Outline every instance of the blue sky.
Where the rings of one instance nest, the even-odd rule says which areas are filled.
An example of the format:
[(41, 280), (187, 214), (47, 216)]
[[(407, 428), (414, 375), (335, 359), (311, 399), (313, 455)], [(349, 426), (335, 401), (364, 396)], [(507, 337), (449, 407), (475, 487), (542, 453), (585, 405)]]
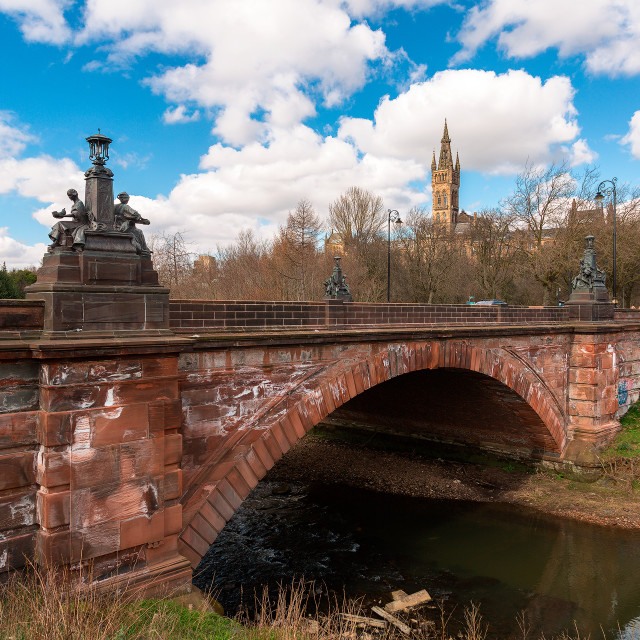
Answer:
[(387, 207), (402, 210), (431, 203), (429, 169), (432, 150), (438, 150), (445, 116), (462, 165), (461, 206), (471, 211), (498, 205), (527, 160), (540, 164), (565, 160), (578, 170), (590, 163), (598, 165), (602, 176), (637, 185), (640, 153), (640, 2), (633, 0), (487, 0), (481, 3), (428, 0), (175, 0), (0, 0), (0, 40), (3, 79), (0, 97), (0, 250), (7, 267), (36, 264), (45, 249), (52, 211), (66, 205), (65, 191), (71, 186), (83, 193), (83, 171), (89, 166), (85, 137), (100, 129), (114, 140), (110, 165), (115, 174), (114, 192), (129, 191), (132, 205), (153, 222), (146, 234), (184, 232), (195, 252), (214, 251), (246, 227), (267, 238), (304, 197), (325, 217), (330, 201), (355, 184), (381, 194)]

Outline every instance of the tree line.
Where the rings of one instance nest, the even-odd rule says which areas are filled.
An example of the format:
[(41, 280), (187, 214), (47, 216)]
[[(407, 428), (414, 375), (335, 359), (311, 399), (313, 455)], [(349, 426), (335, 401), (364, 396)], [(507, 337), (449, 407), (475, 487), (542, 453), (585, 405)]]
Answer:
[[(197, 299), (320, 300), (324, 293), (323, 283), (331, 274), (334, 254), (343, 255), (342, 266), (355, 301), (384, 302), (387, 295), (387, 255), (391, 253), (391, 298), (392, 302), (462, 303), (472, 299), (498, 299), (516, 305), (555, 305), (569, 297), (572, 278), (577, 274), (587, 235), (595, 235), (599, 268), (605, 269), (610, 293), (612, 281), (613, 213), (611, 205), (599, 206), (593, 202), (600, 177), (596, 168), (588, 168), (579, 174), (562, 164), (544, 168), (528, 163), (515, 180), (511, 194), (496, 207), (480, 211), (472, 222), (455, 231), (434, 222), (430, 212), (417, 207), (402, 215), (403, 225), (392, 225), (390, 245), (387, 241), (388, 212), (381, 197), (354, 185), (329, 205), (326, 220), (322, 220), (309, 200), (302, 198), (272, 240), (259, 239), (250, 231), (240, 231), (235, 242), (208, 255), (194, 256), (182, 233), (154, 237), (151, 242), (154, 262), (162, 284), (170, 288), (172, 297)], [(618, 186), (617, 227), (617, 289), (619, 306), (636, 305), (640, 299), (640, 193), (626, 185)]]

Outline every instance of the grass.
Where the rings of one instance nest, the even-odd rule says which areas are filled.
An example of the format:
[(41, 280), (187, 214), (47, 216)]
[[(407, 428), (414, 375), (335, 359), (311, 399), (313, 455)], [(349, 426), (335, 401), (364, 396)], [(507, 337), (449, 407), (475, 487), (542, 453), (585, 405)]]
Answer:
[(214, 640), (227, 640), (238, 637), (236, 626), (232, 621), (205, 610), (183, 607), (170, 600), (142, 600), (127, 592), (99, 593), (88, 577), (81, 583), (65, 569), (49, 569), (38, 567), (30, 563), (24, 571), (12, 573), (5, 584), (0, 587), (0, 640), (165, 640)]
[(640, 490), (640, 402), (632, 406), (620, 420), (622, 429), (611, 444), (598, 455), (605, 476), (609, 478), (617, 485), (621, 485), (631, 491)]
[[(442, 640), (485, 640), (490, 628), (480, 613), (480, 606), (472, 603), (462, 611), (457, 621), (452, 619), (454, 611), (446, 611), (441, 603), (437, 608), (440, 614), (429, 620), (421, 610), (396, 615), (412, 628), (408, 637), (389, 626), (384, 630), (374, 629), (348, 618), (342, 614), (370, 615), (357, 602), (334, 601), (330, 611), (311, 617), (307, 615), (308, 606), (314, 598), (314, 583), (295, 583), (281, 588), (275, 602), (270, 601), (266, 589), (256, 604), (256, 616), (251, 619), (231, 620), (210, 611), (205, 597), (201, 607), (183, 606), (169, 599), (136, 599), (133, 594), (125, 592), (102, 594), (86, 580), (82, 589), (66, 570), (44, 569), (30, 564), (26, 571), (13, 573), (0, 588), (0, 640), (400, 640), (418, 640), (435, 638)], [(520, 635), (509, 640), (533, 640), (526, 617), (523, 611), (517, 618)], [(563, 634), (558, 640), (579, 640), (581, 636), (577, 629), (571, 635)], [(450, 630), (454, 621), (455, 631)]]

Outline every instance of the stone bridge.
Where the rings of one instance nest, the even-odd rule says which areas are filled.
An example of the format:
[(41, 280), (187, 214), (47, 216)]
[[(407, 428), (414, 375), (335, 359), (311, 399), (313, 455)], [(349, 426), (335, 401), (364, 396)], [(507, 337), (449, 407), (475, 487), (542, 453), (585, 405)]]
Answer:
[[(611, 309), (607, 319), (585, 320), (567, 307), (546, 308), (347, 303), (337, 300), (314, 303), (170, 301), (163, 289), (159, 317), (148, 321), (149, 301), (122, 303), (67, 290), (61, 292), (46, 282), (35, 285), (27, 300), (0, 302), (0, 567), (20, 567), (27, 557), (69, 564), (76, 569), (93, 563), (93, 576), (106, 587), (125, 581), (150, 589), (191, 580), (191, 572), (238, 506), (271, 466), (317, 423), (325, 419), (353, 422), (406, 435), (483, 448), (554, 464), (589, 463), (592, 450), (605, 444), (619, 427), (618, 418), (638, 396), (640, 373), (640, 313)], [(67, 296), (65, 304), (56, 306), (56, 295)]]

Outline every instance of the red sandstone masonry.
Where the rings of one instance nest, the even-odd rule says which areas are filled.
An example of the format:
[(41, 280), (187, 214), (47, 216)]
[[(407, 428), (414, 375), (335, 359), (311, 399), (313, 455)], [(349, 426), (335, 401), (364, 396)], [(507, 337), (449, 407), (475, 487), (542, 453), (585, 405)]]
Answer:
[(497, 306), (361, 303), (345, 303), (335, 300), (320, 302), (301, 302), (297, 303), (252, 301), (199, 301), (171, 300), (170, 305), (170, 327), (177, 332), (241, 330), (265, 330), (281, 328), (322, 328), (357, 327), (388, 325), (478, 325), (499, 323), (504, 324), (543, 324), (568, 322), (569, 316), (567, 307), (515, 307)]
[[(26, 558), (33, 557), (37, 524), (36, 489), (37, 475), (36, 468), (38, 435), (39, 375), (38, 363), (31, 361), (4, 360), (0, 365), (0, 570), (22, 566)], [(52, 520), (60, 518), (63, 507), (59, 501), (52, 505)]]

